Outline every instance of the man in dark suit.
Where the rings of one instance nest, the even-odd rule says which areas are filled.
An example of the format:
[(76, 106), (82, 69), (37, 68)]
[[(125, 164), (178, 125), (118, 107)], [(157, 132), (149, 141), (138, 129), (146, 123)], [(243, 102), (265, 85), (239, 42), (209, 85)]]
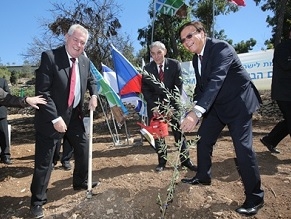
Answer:
[[(7, 113), (7, 109), (6, 107), (2, 105), (2, 107), (0, 104), (0, 137), (1, 155), (1, 162), (2, 162), (9, 165), (10, 164), (12, 164), (10, 150), (10, 146), (8, 128)], [(10, 93), (10, 91), (6, 79), (2, 78), (0, 78), (0, 87), (5, 91), (9, 93)]]
[[(82, 108), (84, 101), (84, 96), (87, 88), (91, 96), (89, 106), (89, 110), (95, 110), (97, 103), (97, 83), (94, 77), (90, 71), (90, 60), (83, 55), (84, 49), (88, 39), (89, 35), (88, 31), (81, 25), (76, 24), (71, 26), (68, 32), (65, 36), (65, 45), (53, 50), (47, 51), (42, 53), (40, 66), (36, 71), (36, 83), (35, 87), (37, 95), (43, 95), (47, 100), (47, 104), (40, 106), (40, 108), (35, 114), (35, 127), (36, 133), (35, 156), (35, 163), (33, 176), (31, 186), (31, 204), (30, 211), (35, 218), (43, 218), (43, 212), (42, 207), (47, 201), (47, 189), (52, 169), (53, 158), (57, 143), (65, 136), (74, 149), (75, 157), (75, 162), (73, 174), (73, 186), (74, 190), (87, 189), (89, 142), (83, 122), (83, 115)], [(98, 182), (92, 182), (92, 188), (96, 186)]]
[[(165, 58), (167, 51), (164, 44), (159, 41), (151, 43), (150, 47), (151, 57), (154, 59), (144, 67), (147, 72), (155, 77), (159, 82), (163, 82), (165, 86), (170, 92), (174, 94), (175, 86), (180, 90), (180, 95), (182, 91), (182, 73), (180, 64), (177, 60)], [(147, 110), (149, 122), (153, 117), (153, 116), (158, 117), (159, 113), (157, 110), (152, 110), (157, 108), (159, 104), (157, 103), (158, 101), (162, 102), (163, 100), (167, 98), (165, 91), (161, 88), (160, 84), (154, 83), (152, 79), (149, 76), (143, 75), (142, 80), (142, 93), (147, 103)], [(161, 142), (165, 143), (164, 139), (156, 139), (155, 142), (156, 151), (158, 155), (158, 165), (156, 168), (157, 173), (164, 170), (166, 163), (167, 149), (162, 146)], [(189, 153), (187, 148), (185, 135), (183, 137), (183, 141), (181, 147), (181, 156), (180, 154), (181, 165), (186, 167), (193, 171), (196, 171), (196, 166), (193, 165), (189, 157)], [(172, 127), (171, 125), (176, 144), (177, 143), (182, 140), (181, 132)], [(177, 113), (173, 113), (171, 123), (179, 129), (180, 123)], [(175, 110), (172, 111), (174, 112), (178, 111), (179, 105), (174, 99), (171, 99), (171, 105)], [(164, 110), (160, 108), (160, 112)], [(162, 79), (160, 74), (160, 73), (162, 74)]]
[(277, 102), (279, 108), (283, 115), (283, 120), (276, 124), (269, 134), (260, 139), (263, 144), (267, 147), (270, 152), (275, 153), (280, 153), (276, 148), (280, 141), (285, 138), (288, 134), (291, 136), (291, 78), (291, 27), (289, 30), (289, 38), (282, 42), (277, 45), (274, 51), (273, 62), (273, 70), (271, 90), (271, 98)]
[(211, 185), (211, 160), (213, 148), (223, 128), (227, 125), (231, 135), (237, 158), (236, 160), (240, 175), (244, 186), (246, 198), (242, 206), (235, 210), (241, 214), (251, 215), (256, 214), (263, 205), (264, 201), (264, 193), (261, 187), (261, 181), (255, 152), (252, 147), (252, 115), (254, 111), (258, 109), (261, 101), (260, 97), (247, 72), (243, 67), (233, 47), (224, 41), (208, 38), (202, 23), (197, 21), (184, 24), (180, 29), (180, 35), (181, 41), (185, 48), (194, 54), (193, 59), (193, 65), (197, 83), (195, 89), (194, 99), (197, 103), (193, 106), (193, 110), (188, 113), (181, 124), (181, 129), (186, 132), (193, 131), (202, 117), (204, 117), (198, 130), (198, 135), (200, 138), (197, 143), (197, 152), (198, 168), (197, 173), (193, 178), (189, 178), (182, 179), (182, 182), (194, 185), (198, 184)]

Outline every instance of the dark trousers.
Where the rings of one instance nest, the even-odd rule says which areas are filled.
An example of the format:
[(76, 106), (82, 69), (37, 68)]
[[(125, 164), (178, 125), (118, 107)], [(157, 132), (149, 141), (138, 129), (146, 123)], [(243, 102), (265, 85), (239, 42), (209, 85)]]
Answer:
[[(63, 139), (59, 140), (58, 145), (57, 143), (56, 149), (54, 155), (53, 162), (55, 166), (60, 159), (62, 164), (69, 162), (73, 155), (73, 148), (70, 144), (68, 140), (67, 140), (65, 136)], [(60, 154), (61, 146), (62, 148), (62, 157)]]
[[(47, 189), (52, 170), (52, 164), (56, 146), (61, 139), (54, 139), (47, 137), (40, 133), (36, 131), (35, 156), (35, 163), (33, 176), (31, 186), (31, 205), (44, 205), (47, 201)], [(81, 118), (79, 118), (79, 114), (77, 110), (73, 110), (73, 114), (65, 136), (71, 145), (74, 149), (75, 158), (75, 162), (73, 174), (73, 186), (78, 186), (85, 182), (86, 182), (88, 174), (88, 156), (89, 141)]]
[(211, 168), (212, 164), (211, 160), (212, 156), (213, 148), (220, 134), (225, 126), (226, 125), (228, 126), (233, 143), (236, 155), (238, 168), (239, 168), (242, 181), (244, 186), (247, 202), (254, 202), (261, 201), (264, 196), (264, 192), (261, 189), (261, 181), (255, 153), (252, 147), (252, 116), (242, 112), (235, 116), (235, 119), (223, 122), (218, 116), (213, 108), (202, 121), (198, 131), (198, 135), (200, 138), (197, 143), (197, 158), (198, 170), (196, 176), (198, 178), (202, 181), (209, 181), (211, 178)]
[[(189, 160), (189, 151), (187, 147), (187, 144), (185, 136), (183, 134), (183, 139), (182, 139), (182, 135), (180, 131), (176, 130), (175, 129), (173, 126), (171, 126), (174, 137), (176, 144), (177, 144), (183, 140), (181, 147), (180, 155), (180, 159), (181, 163), (186, 162)], [(157, 139), (155, 140), (156, 152), (158, 155), (158, 162), (160, 166), (164, 166), (166, 164), (167, 160), (166, 161), (167, 155), (167, 146), (165, 143), (165, 139), (163, 138), (161, 139)], [(174, 120), (170, 122), (179, 128), (180, 126), (179, 122), (175, 120)]]
[(2, 161), (4, 159), (10, 158), (10, 149), (9, 140), (8, 129), (8, 125), (7, 118), (1, 118), (0, 121), (0, 139), (1, 153), (1, 157)]
[(268, 135), (267, 135), (263, 138), (270, 144), (275, 147), (278, 145), (281, 140), (285, 138), (288, 134), (291, 136), (291, 101), (277, 101), (279, 108), (283, 115), (283, 120), (277, 123)]

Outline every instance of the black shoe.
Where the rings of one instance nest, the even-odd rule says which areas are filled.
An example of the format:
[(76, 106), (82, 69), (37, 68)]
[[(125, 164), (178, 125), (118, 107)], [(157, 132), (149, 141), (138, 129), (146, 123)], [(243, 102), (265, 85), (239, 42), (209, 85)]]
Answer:
[(156, 172), (160, 172), (164, 170), (165, 168), (165, 166), (163, 165), (159, 165), (155, 168)]
[(30, 207), (30, 212), (33, 216), (35, 218), (40, 219), (38, 218), (43, 218), (44, 216), (43, 212), (42, 207), (41, 205), (35, 205)]
[(197, 166), (193, 164), (189, 159), (188, 161), (184, 162), (181, 164), (183, 167), (187, 167), (189, 170), (193, 171), (197, 171)]
[(258, 210), (263, 207), (264, 203), (263, 199), (262, 201), (257, 204), (249, 204), (245, 202), (242, 206), (236, 209), (236, 212), (240, 214), (248, 215), (248, 216), (257, 214)]
[(7, 157), (1, 159), (3, 163), (8, 165), (12, 164), (12, 162), (10, 158), (5, 158)]
[[(89, 183), (85, 182), (80, 185), (74, 185), (73, 188), (75, 190), (82, 190), (80, 189), (87, 190), (88, 188), (88, 184)], [(97, 187), (95, 186), (99, 185), (99, 182), (92, 182), (92, 188)]]
[(181, 180), (183, 183), (187, 183), (192, 185), (196, 185), (200, 184), (205, 185), (211, 185), (211, 180), (207, 181), (202, 181), (195, 177), (191, 178), (184, 178)]
[(281, 152), (275, 148), (277, 147), (275, 147), (267, 142), (264, 138), (264, 137), (260, 139), (261, 143), (268, 148), (268, 149), (271, 153), (275, 153), (279, 154)]
[(63, 165), (61, 166), (65, 169), (64, 170), (68, 171), (71, 170), (71, 166), (70, 162), (65, 162), (61, 164)]

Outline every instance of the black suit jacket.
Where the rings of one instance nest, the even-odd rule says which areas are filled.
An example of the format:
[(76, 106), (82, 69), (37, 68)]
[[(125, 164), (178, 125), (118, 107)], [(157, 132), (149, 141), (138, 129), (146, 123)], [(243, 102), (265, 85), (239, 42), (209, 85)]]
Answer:
[[(60, 116), (62, 117), (67, 125), (68, 127), (72, 112), (72, 108), (68, 108), (67, 100), (68, 101), (70, 81), (69, 78), (70, 63), (64, 46), (63, 46), (56, 49), (48, 51), (42, 53), (40, 66), (36, 71), (36, 83), (35, 87), (36, 91), (36, 95), (42, 95), (47, 100), (47, 104), (39, 106), (39, 110), (36, 110), (35, 117), (35, 126), (36, 130), (46, 136), (56, 138), (62, 138), (62, 136), (54, 129), (52, 121)], [(79, 68), (81, 88), (81, 95), (80, 106), (83, 106), (84, 100), (84, 94), (88, 88), (90, 95), (97, 94), (97, 83), (94, 77), (90, 71), (90, 62), (88, 58), (83, 55), (79, 56)], [(83, 107), (79, 107), (81, 111)]]
[(14, 96), (8, 93), (1, 88), (0, 89), (0, 106), (13, 107), (24, 107), (29, 106), (29, 105), (25, 103), (25, 97), (20, 97)]
[[(165, 93), (161, 87), (157, 84), (153, 83), (153, 82), (148, 76), (142, 75), (142, 93), (147, 103), (147, 107), (148, 117), (150, 120), (152, 117), (152, 108), (157, 106), (156, 101), (161, 101), (167, 97)], [(163, 82), (166, 88), (171, 92), (175, 89), (175, 85), (179, 90), (181, 95), (182, 89), (182, 74), (181, 67), (180, 63), (176, 60), (168, 58), (166, 58), (164, 64), (164, 80)], [(158, 80), (159, 77), (157, 65), (153, 60), (144, 67), (146, 71), (150, 74), (154, 75)], [(176, 103), (174, 99), (171, 99), (172, 106), (178, 109), (178, 103)]]
[(291, 39), (286, 40), (282, 42), (283, 43), (278, 44), (274, 51), (273, 64), (273, 73), (272, 77), (271, 94), (272, 99), (282, 101), (291, 101)]
[[(5, 80), (7, 79), (1, 78), (0, 79), (0, 88), (2, 88), (5, 92), (10, 93), (10, 92), (7, 81)], [(7, 116), (7, 108), (1, 104), (0, 107), (0, 118), (6, 118)]]
[(198, 57), (196, 53), (193, 57), (193, 66), (194, 66), (197, 84), (196, 84), (194, 100), (196, 100), (198, 105), (202, 107), (206, 110), (206, 114), (213, 106), (220, 118), (224, 120), (224, 121), (232, 118), (242, 111), (246, 112), (250, 114), (259, 108), (261, 101), (259, 93), (252, 82), (250, 77), (246, 70), (243, 67), (233, 47), (224, 41), (207, 38), (201, 65), (201, 77), (198, 71)]

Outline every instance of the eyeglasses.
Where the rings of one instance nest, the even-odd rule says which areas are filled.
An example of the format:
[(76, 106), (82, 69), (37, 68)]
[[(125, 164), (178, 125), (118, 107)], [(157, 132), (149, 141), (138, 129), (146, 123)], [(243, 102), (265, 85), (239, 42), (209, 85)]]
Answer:
[(183, 38), (180, 40), (182, 44), (187, 40), (185, 39), (191, 39), (193, 36), (194, 35), (197, 33), (197, 29), (196, 31), (190, 33), (184, 38)]

